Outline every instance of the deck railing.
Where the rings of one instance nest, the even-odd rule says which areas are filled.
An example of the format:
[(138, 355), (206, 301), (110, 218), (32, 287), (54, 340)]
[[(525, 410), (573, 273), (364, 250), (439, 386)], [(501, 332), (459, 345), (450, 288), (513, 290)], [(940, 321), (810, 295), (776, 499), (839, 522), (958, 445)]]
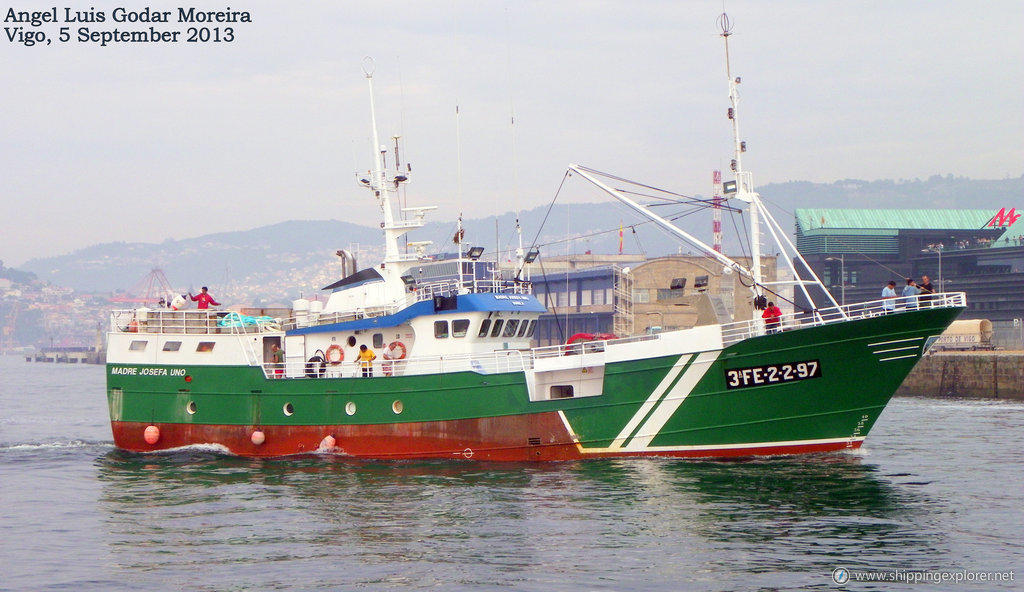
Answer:
[[(529, 367), (529, 353), (518, 350), (497, 350), (484, 353), (429, 356), (398, 360), (384, 360), (379, 358), (372, 363), (372, 377), (435, 374), (470, 371), (482, 374), (492, 374), (523, 371)], [(282, 363), (263, 363), (262, 367), (267, 378), (357, 378), (363, 375), (363, 368), (359, 361), (344, 362), (337, 364), (298, 361)]]
[(122, 332), (158, 334), (238, 334), (261, 333), (271, 331), (282, 331), (278, 320), (267, 317), (250, 317), (228, 311), (206, 310), (191, 310), (179, 311), (163, 309), (133, 309), (131, 310), (116, 310), (111, 312), (111, 332)]
[(755, 319), (731, 323), (722, 325), (723, 344), (728, 345), (752, 337), (765, 334), (772, 331), (789, 331), (846, 321), (892, 314), (904, 313), (929, 308), (964, 307), (966, 302), (965, 293), (955, 292), (911, 297), (898, 297), (894, 299), (883, 299), (813, 310), (814, 311), (786, 314), (779, 318), (779, 324), (775, 327), (768, 327), (764, 319)]
[[(374, 375), (412, 375), (464, 371), (474, 371), (483, 374), (517, 371), (532, 368), (536, 359), (604, 352), (607, 346), (634, 342), (660, 340), (662, 335), (653, 334), (598, 341), (540, 347), (528, 351), (514, 350), (497, 350), (485, 353), (436, 356), (422, 356), (400, 360), (377, 360), (374, 364)], [(790, 331), (836, 323), (891, 314), (901, 314), (929, 308), (965, 307), (966, 294), (958, 292), (914, 297), (877, 300), (792, 314), (783, 315), (777, 327), (768, 327), (761, 318), (721, 325), (722, 344), (726, 346), (739, 341), (777, 331)], [(275, 319), (244, 317), (235, 313), (210, 310), (173, 311), (140, 309), (112, 311), (111, 330), (115, 332), (181, 334), (245, 334), (282, 331), (282, 327)], [(306, 362), (289, 362), (285, 364), (262, 363), (266, 377), (318, 377), (320, 365), (311, 366)], [(323, 376), (336, 377), (361, 376), (361, 371), (357, 362), (346, 362), (338, 365), (323, 364)]]

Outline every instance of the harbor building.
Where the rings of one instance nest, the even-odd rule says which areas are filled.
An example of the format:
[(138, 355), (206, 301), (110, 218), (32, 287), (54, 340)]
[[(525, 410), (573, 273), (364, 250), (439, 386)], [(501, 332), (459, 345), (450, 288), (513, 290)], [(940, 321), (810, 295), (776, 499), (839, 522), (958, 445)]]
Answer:
[[(1002, 347), (1020, 349), (1024, 314), (1024, 223), (1016, 223), (1019, 216), (1014, 209), (988, 210), (888, 210), (807, 208), (795, 210), (796, 247), (838, 303), (850, 303), (877, 299), (888, 280), (896, 281), (898, 294), (909, 277), (919, 281), (928, 274), (937, 291), (966, 292), (968, 309), (961, 314), (960, 319), (989, 319), (995, 331), (994, 343)], [(806, 302), (798, 298), (798, 306), (807, 306)]]
[[(535, 269), (532, 279), (535, 294), (549, 311), (539, 318), (534, 343), (541, 346), (563, 343), (573, 335), (583, 333), (625, 336), (749, 319), (753, 313), (751, 292), (738, 274), (724, 272), (723, 267), (702, 256), (676, 255), (647, 259), (642, 255), (597, 255), (589, 254), (544, 258), (543, 269)], [(761, 257), (765, 281), (773, 281), (776, 277), (775, 257)], [(749, 258), (733, 258), (744, 265), (749, 265)]]

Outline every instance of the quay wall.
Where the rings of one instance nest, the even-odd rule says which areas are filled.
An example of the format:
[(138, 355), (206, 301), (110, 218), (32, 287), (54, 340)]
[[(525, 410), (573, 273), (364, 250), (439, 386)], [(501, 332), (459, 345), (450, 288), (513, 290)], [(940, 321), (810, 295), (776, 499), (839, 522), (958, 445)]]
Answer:
[(1024, 352), (1019, 351), (1009, 352), (940, 352), (930, 353), (923, 357), (896, 392), (896, 396), (938, 396), (1024, 400)]
[(73, 351), (69, 352), (61, 351), (44, 351), (31, 354), (25, 355), (26, 362), (68, 363), (93, 364), (106, 364), (106, 355), (104, 351)]

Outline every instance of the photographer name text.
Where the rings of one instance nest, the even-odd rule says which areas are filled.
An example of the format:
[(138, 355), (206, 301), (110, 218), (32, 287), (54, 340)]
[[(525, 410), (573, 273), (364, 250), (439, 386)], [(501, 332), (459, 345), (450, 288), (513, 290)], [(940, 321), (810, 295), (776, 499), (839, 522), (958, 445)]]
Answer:
[(132, 9), (119, 7), (112, 10), (78, 9), (54, 6), (46, 10), (19, 10), (13, 7), (6, 10), (4, 21), (5, 38), (11, 43), (31, 47), (41, 47), (59, 43), (80, 43), (95, 44), (103, 47), (127, 43), (140, 44), (189, 43), (230, 43), (236, 40), (236, 30), (239, 25), (253, 22), (251, 13), (243, 10), (232, 10), (229, 6), (222, 10), (205, 10), (193, 7), (179, 7), (173, 10), (156, 10), (149, 7)]

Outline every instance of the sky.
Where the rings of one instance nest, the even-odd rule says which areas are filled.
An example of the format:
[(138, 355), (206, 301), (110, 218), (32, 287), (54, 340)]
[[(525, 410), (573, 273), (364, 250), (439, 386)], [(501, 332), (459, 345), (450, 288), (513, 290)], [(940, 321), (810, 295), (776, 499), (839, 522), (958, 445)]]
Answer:
[[(723, 1), (621, 1), (245, 1), (252, 22), (205, 24), (231, 30), (232, 42), (186, 43), (190, 23), (177, 23), (178, 7), (222, 11), (232, 4), (213, 0), (121, 2), (63, 0), (57, 15), (104, 12), (105, 22), (16, 23), (5, 17), (0, 76), (0, 259), (9, 267), (105, 242), (157, 242), (260, 227), (287, 220), (335, 219), (377, 226), (382, 214), (356, 177), (371, 166), (370, 105), (363, 59), (373, 57), (376, 111), (382, 144), (399, 134), (402, 160), (412, 164), (409, 205), (438, 205), (429, 221), (480, 217), (549, 204), (553, 199), (589, 203), (607, 199), (581, 180), (559, 190), (567, 165), (575, 163), (684, 193), (710, 195), (712, 170), (727, 167), (732, 152), (724, 46), (716, 23)], [(1017, 177), (1024, 173), (1024, 5), (1018, 1), (730, 0), (723, 4), (735, 26), (729, 40), (732, 74), (741, 77), (740, 132), (749, 147), (743, 162), (757, 183), (926, 178), (938, 174), (983, 179)], [(177, 43), (101, 43), (79, 40), (79, 33), (150, 28), (180, 32)], [(114, 23), (117, 6), (172, 12), (170, 23)], [(2, 0), (0, 12), (46, 10), (54, 3)], [(44, 33), (51, 43), (24, 44), (23, 31)], [(70, 40), (60, 41), (60, 27), (68, 27)]]

